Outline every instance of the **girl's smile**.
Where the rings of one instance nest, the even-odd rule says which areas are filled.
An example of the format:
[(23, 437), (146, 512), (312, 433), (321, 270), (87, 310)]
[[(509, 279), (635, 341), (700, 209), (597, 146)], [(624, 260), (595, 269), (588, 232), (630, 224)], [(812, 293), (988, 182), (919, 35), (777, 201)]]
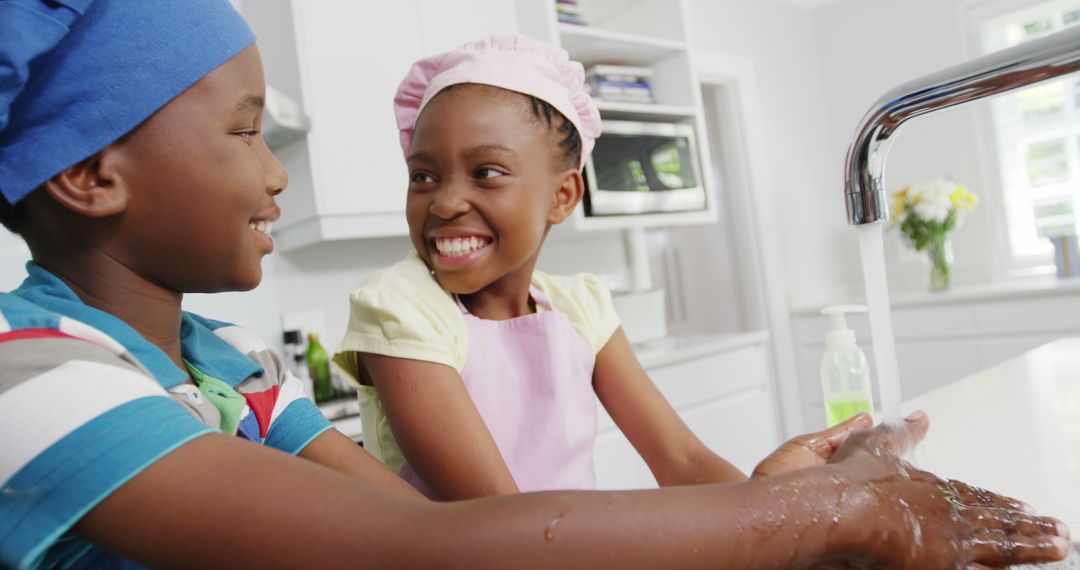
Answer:
[(436, 236), (429, 239), (429, 247), (433, 249), (431, 257), (434, 264), (446, 268), (458, 268), (463, 267), (479, 259), (488, 252), (487, 248), (492, 242), (492, 238), (482, 235), (464, 233), (456, 235), (452, 234)]

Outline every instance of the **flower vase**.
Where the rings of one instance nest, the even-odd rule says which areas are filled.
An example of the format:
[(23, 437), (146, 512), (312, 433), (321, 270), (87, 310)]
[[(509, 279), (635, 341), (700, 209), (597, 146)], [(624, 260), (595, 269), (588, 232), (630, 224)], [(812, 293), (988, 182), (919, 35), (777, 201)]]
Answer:
[(934, 292), (945, 291), (951, 287), (951, 266), (954, 261), (951, 242), (946, 235), (932, 237), (928, 242), (926, 249), (930, 263), (929, 278), (929, 289)]

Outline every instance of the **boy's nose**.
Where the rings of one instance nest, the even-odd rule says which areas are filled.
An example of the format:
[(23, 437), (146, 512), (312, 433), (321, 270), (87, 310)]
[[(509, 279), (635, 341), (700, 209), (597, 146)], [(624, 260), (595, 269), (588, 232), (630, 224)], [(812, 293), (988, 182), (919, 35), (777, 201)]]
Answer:
[(264, 145), (265, 150), (264, 169), (266, 173), (267, 193), (272, 196), (276, 196), (280, 194), (284, 191), (288, 184), (289, 177), (287, 171), (272, 152)]

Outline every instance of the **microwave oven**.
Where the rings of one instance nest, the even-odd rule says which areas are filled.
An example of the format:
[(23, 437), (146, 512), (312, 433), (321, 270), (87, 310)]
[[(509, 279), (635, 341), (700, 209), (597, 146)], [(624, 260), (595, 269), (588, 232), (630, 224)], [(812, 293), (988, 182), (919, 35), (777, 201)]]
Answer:
[(598, 138), (584, 171), (585, 186), (584, 207), (587, 216), (605, 216), (697, 211), (706, 209), (706, 191), (702, 181), (693, 126), (688, 124), (627, 121), (604, 121), (602, 135)]

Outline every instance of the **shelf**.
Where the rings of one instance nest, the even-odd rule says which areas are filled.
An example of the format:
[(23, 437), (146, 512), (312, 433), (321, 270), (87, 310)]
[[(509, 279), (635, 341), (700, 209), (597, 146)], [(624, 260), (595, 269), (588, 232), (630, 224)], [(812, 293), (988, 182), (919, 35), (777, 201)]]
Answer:
[(583, 207), (579, 206), (574, 212), (574, 230), (583, 232), (619, 230), (633, 228), (691, 225), (714, 223), (719, 219), (717, 213), (711, 209), (690, 211), (624, 215), (596, 216), (585, 216)]
[(691, 118), (697, 115), (694, 107), (690, 106), (632, 103), (605, 101), (598, 99), (594, 100), (603, 118), (610, 119), (672, 119)]
[(593, 28), (560, 23), (558, 27), (561, 45), (570, 53), (571, 57), (587, 67), (600, 63), (647, 66), (687, 51), (687, 44), (684, 42), (609, 31)]

